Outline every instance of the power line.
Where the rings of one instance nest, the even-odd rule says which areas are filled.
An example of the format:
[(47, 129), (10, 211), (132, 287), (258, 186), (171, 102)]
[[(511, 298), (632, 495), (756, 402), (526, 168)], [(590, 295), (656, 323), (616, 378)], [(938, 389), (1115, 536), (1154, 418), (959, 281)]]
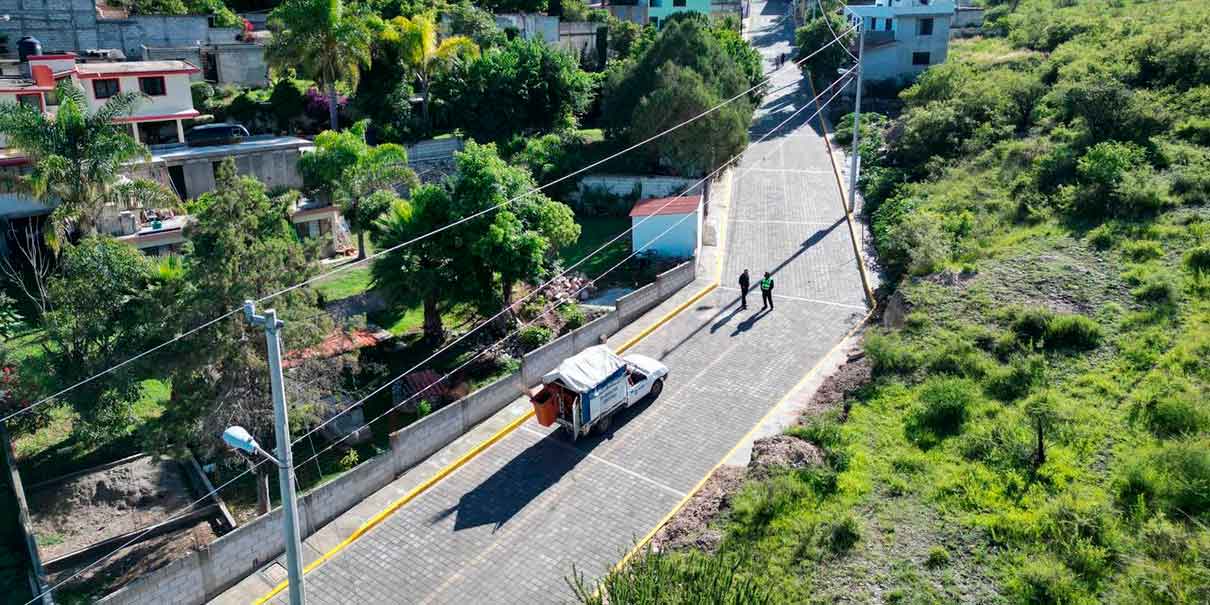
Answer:
[[(523, 324), (508, 334), (482, 349), (474, 356), (433, 382), (418, 390), (406, 399), (394, 404), (379, 415), (353, 430), (307, 459), (297, 464), (294, 469), (300, 468), (361, 430), (368, 427), (398, 408), (426, 392), (435, 385), (449, 378), (483, 355), (497, 347), (507, 340), (513, 337), (545, 315), (564, 303), (564, 300), (556, 300), (549, 305), (533, 319)], [(692, 215), (685, 215), (672, 224), (642, 247), (607, 269), (571, 294), (572, 298), (591, 284), (619, 267), (631, 258), (638, 254), (678, 226)], [(836, 92), (815, 111), (806, 121), (808, 122), (821, 112), (834, 99), (839, 95), (843, 88), (836, 87), (842, 80), (850, 76), (853, 70), (851, 69), (824, 91), (836, 88)], [(810, 105), (805, 105), (796, 110), (792, 114), (753, 143), (749, 144), (746, 149), (762, 141), (792, 120)], [(682, 196), (727, 166), (743, 154), (741, 152), (699, 181), (689, 187), (674, 199)], [(423, 362), (397, 376), (381, 388), (388, 386), (417, 369), (426, 362)], [(372, 394), (350, 405), (345, 411), (353, 409), (374, 395)], [(620, 234), (618, 238), (633, 230), (633, 226)], [(311, 434), (310, 432), (300, 437), (295, 443)], [(745, 170), (738, 176), (743, 177), (751, 168)], [(785, 143), (784, 138), (779, 147)], [(821, 97), (822, 93), (814, 98)]]
[[(523, 302), (604, 250), (640, 225), (653, 218), (657, 214), (653, 213), (621, 232), (576, 263), (550, 279), (510, 305), (506, 306), (494, 315), (430, 355), (409, 369), (401, 373), (362, 398), (326, 420), (295, 440), (294, 444), (298, 443), (304, 438), (323, 428), (354, 408), (397, 382), (409, 374), (419, 369), (477, 331), (509, 312), (515, 306)], [(665, 208), (684, 195), (703, 184), (742, 155), (742, 151), (692, 184), (679, 194), (670, 198), (659, 210)], [(809, 106), (805, 104), (788, 118), (760, 137), (757, 141), (746, 146), (744, 152), (753, 145), (762, 141), (775, 132)], [(825, 94), (830, 87), (809, 101), (812, 104)], [(643, 248), (624, 257), (623, 262), (638, 254)], [(852, 73), (851, 69), (836, 81), (847, 77)], [(654, 241), (669, 231), (671, 227), (658, 236), (651, 241)], [(434, 385), (429, 385), (418, 392), (424, 392)], [(684, 217), (673, 224), (678, 226)], [(595, 282), (600, 276), (588, 282)]]
[[(255, 302), (262, 303), (292, 291), (312, 284), (399, 249), (417, 243), (442, 232), (485, 215), (615, 159), (644, 145), (692, 123), (753, 92), (768, 83), (773, 78), (771, 73), (751, 87), (682, 122), (615, 153), (500, 203), (408, 240), (316, 276), (258, 298)], [(20, 409), (14, 411), (0, 418), (1, 423), (32, 410), (83, 385), (109, 374), (135, 361), (194, 334), (242, 311), (241, 306), (205, 322), (145, 351), (94, 374)], [(835, 38), (807, 56), (794, 62), (798, 66), (841, 39)]]
[[(341, 443), (351, 435), (377, 421), (387, 414), (420, 394), (425, 392), (434, 385), (460, 370), (474, 360), (516, 335), (520, 331), (564, 302), (565, 301), (555, 301), (533, 320), (523, 325), (504, 337), (483, 349), (469, 360), (437, 381), (433, 382), (410, 397), (396, 404), (375, 418), (330, 444), (322, 450), (293, 467), (296, 469), (310, 462), (331, 449), (337, 444)], [(776, 126), (765, 133), (754, 142), (745, 147), (740, 153), (735, 155), (698, 181), (673, 198), (681, 197), (719, 172), (740, 158), (745, 151), (774, 133), (807, 108), (809, 104), (804, 104), (804, 106), (796, 110), (788, 117)], [(56, 583), (24, 604), (29, 605), (33, 604), (43, 596), (75, 578), (120, 550), (134, 544), (149, 532), (153, 528), (147, 528), (98, 560), (78, 570), (67, 578)], [(244, 476), (252, 472), (267, 460), (263, 458), (246, 469), (191, 503), (182, 508), (179, 512), (164, 521), (170, 521), (186, 513), (199, 503), (216, 494)], [(674, 223), (638, 250), (633, 252), (589, 282), (594, 282), (615, 269), (665, 235), (682, 222), (686, 220), (691, 215), (686, 215)], [(352, 405), (343, 410), (338, 416), (359, 405), (400, 379), (408, 373), (416, 370), (419, 365), (401, 374)], [(573, 266), (577, 266), (585, 260), (598, 253), (614, 241), (633, 230), (635, 224), (621, 233), (608, 243), (602, 246)], [(335, 416), (291, 442), (291, 446), (295, 445), (335, 419)], [(821, 105), (817, 109), (807, 120), (808, 122), (821, 112), (840, 93), (839, 89)], [(232, 311), (195, 328), (190, 332), (195, 332), (233, 315), (236, 311)], [(830, 86), (824, 92), (836, 87), (840, 82), (851, 75), (856, 68), (852, 68), (843, 74)], [(160, 348), (184, 336), (180, 336), (155, 348)], [(818, 100), (825, 93), (819, 93), (811, 102)], [(135, 357), (113, 368), (109, 371), (136, 359)], [(577, 293), (587, 287), (587, 284), (576, 291)], [(671, 199), (665, 206), (672, 203)], [(808, 57), (797, 62), (805, 61)], [(139, 355), (145, 355), (151, 351)], [(510, 309), (512, 305), (505, 308)], [(784, 144), (784, 140), (779, 144)], [(747, 172), (746, 170), (741, 176)]]
[[(824, 7), (821, 0), (816, 0), (821, 12), (821, 17), (833, 37), (833, 41), (840, 39), (831, 25), (830, 20), (827, 16), (827, 12)], [(857, 55), (853, 54), (846, 45), (842, 45), (842, 49), (854, 60), (858, 60)], [(853, 25), (850, 29), (845, 31), (842, 35), (846, 35), (856, 29), (859, 25)], [(843, 2), (841, 6), (845, 6)]]

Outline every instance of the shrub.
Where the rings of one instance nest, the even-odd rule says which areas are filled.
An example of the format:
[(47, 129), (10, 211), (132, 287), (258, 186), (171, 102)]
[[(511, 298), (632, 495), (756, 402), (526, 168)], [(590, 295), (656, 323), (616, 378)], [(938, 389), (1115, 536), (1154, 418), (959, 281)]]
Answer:
[(910, 410), (906, 419), (905, 431), (909, 439), (927, 448), (933, 441), (959, 433), (968, 416), (969, 410), (977, 401), (979, 388), (975, 382), (962, 378), (935, 378), (927, 381), (919, 388), (916, 405)]
[(586, 323), (586, 316), (582, 308), (577, 304), (572, 303), (561, 306), (558, 311), (561, 318), (564, 322), (567, 330), (575, 330), (582, 326)]
[(636, 557), (628, 564), (611, 571), (599, 584), (586, 582), (584, 576), (573, 569), (573, 576), (569, 581), (577, 601), (584, 605), (626, 605), (712, 603), (735, 605), (766, 605), (772, 601), (772, 588), (751, 577), (736, 575), (736, 562), (721, 555), (710, 555), (697, 552), (664, 554), (652, 552)]
[(1087, 238), (1089, 243), (1096, 248), (1101, 250), (1105, 250), (1111, 247), (1117, 240), (1117, 236), (1111, 226), (1107, 224), (1102, 224), (1088, 232)]
[(1143, 262), (1162, 258), (1164, 254), (1163, 249), (1159, 243), (1151, 240), (1140, 240), (1129, 242), (1123, 246), (1123, 252), (1128, 259), (1137, 262)]
[(1129, 460), (1117, 482), (1119, 499), (1123, 506), (1133, 506), (1141, 502), (1175, 517), (1191, 516), (1197, 518), (1210, 514), (1210, 439), (1203, 437), (1186, 439), (1166, 444), (1148, 453)]
[(785, 434), (807, 441), (826, 451), (836, 449), (842, 444), (841, 424), (838, 417), (838, 413), (833, 411), (812, 417), (806, 424), (796, 425), (786, 430)]
[(201, 108), (206, 107), (206, 102), (215, 96), (215, 90), (213, 86), (206, 82), (193, 82), (190, 87), (191, 95), (194, 107)]
[(861, 535), (860, 526), (856, 518), (849, 514), (838, 520), (828, 523), (825, 527), (824, 535), (826, 547), (835, 554), (843, 554), (852, 549), (860, 539)]
[(1188, 380), (1178, 375), (1157, 372), (1150, 375), (1141, 383), (1136, 395), (1137, 403), (1149, 429), (1156, 435), (1163, 438), (1195, 434), (1210, 426), (1210, 415), (1204, 407), (1203, 394), (1199, 388)]
[(959, 451), (965, 459), (980, 461), (994, 468), (1009, 470), (1026, 468), (1030, 466), (1032, 451), (1032, 436), (1027, 433), (1025, 421), (1019, 412), (1003, 413), (995, 419), (983, 420), (973, 423), (964, 433), (959, 444)]
[(1049, 323), (1046, 332), (1046, 347), (1051, 348), (1078, 349), (1092, 349), (1099, 345), (1103, 336), (1100, 326), (1092, 319), (1082, 315), (1072, 314), (1056, 315)]
[(1092, 602), (1080, 587), (1076, 575), (1064, 564), (1047, 555), (1039, 555), (1028, 559), (1018, 569), (1016, 575), (1008, 581), (1007, 587), (1013, 598), (1013, 602), (1025, 605), (1044, 605), (1055, 604), (1072, 605)]
[(432, 412), (432, 407), (431, 403), (427, 400), (421, 400), (417, 405), (417, 417), (422, 418), (428, 415)]
[(1028, 355), (1014, 355), (1007, 364), (990, 375), (987, 382), (987, 390), (990, 395), (1004, 401), (1012, 401), (1028, 395), (1031, 390), (1043, 382), (1046, 369), (1046, 360), (1042, 355), (1036, 354)]
[(551, 330), (544, 326), (531, 325), (521, 329), (518, 335), (518, 340), (523, 350), (527, 352), (534, 350), (546, 344), (553, 338), (553, 334)]
[(1185, 255), (1184, 260), (1185, 267), (1190, 271), (1198, 275), (1210, 274), (1210, 245), (1202, 245), (1190, 249)]
[(925, 562), (925, 566), (931, 569), (936, 569), (944, 567), (949, 564), (950, 556), (946, 548), (940, 545), (935, 545), (930, 548)]
[(886, 373), (909, 373), (920, 367), (921, 363), (920, 357), (900, 336), (891, 334), (871, 333), (865, 337), (864, 348), (875, 371)]
[(1040, 344), (1046, 336), (1052, 319), (1054, 315), (1049, 310), (1038, 307), (1033, 307), (1011, 311), (1012, 321), (1011, 328), (1021, 342)]
[(339, 467), (343, 470), (349, 470), (357, 466), (360, 460), (358, 452), (354, 449), (351, 449), (342, 456), (338, 462)]
[(1178, 301), (1180, 297), (1180, 287), (1178, 277), (1169, 270), (1161, 268), (1156, 268), (1152, 270), (1135, 272), (1131, 280), (1136, 282), (1137, 286), (1131, 290), (1131, 294), (1141, 302), (1160, 304), (1169, 304)]

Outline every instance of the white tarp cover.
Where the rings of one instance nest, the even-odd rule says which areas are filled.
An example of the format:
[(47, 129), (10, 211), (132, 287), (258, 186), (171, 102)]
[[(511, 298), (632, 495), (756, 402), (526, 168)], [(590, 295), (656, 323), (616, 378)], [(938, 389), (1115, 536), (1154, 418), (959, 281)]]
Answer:
[(558, 380), (573, 391), (584, 393), (595, 387), (625, 366), (625, 362), (604, 344), (588, 348), (576, 355), (564, 360), (553, 370), (543, 376), (543, 383), (548, 384)]

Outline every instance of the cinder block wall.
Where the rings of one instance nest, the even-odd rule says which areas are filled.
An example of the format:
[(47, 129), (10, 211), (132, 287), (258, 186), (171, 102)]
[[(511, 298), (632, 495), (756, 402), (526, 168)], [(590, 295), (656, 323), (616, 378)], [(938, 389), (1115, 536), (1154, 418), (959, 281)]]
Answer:
[[(390, 451), (369, 460), (298, 499), (302, 534), (307, 537), (404, 473), (522, 395), (529, 379), (546, 373), (566, 357), (601, 342), (601, 337), (610, 335), (693, 280), (695, 275), (695, 263), (690, 261), (660, 275), (657, 281), (619, 300), (616, 310), (524, 356), (521, 371), (494, 382), (390, 435)], [(214, 597), (285, 552), (281, 529), (281, 508), (277, 508), (211, 543), (206, 550), (190, 554), (140, 578), (99, 601), (103, 605), (199, 605)]]

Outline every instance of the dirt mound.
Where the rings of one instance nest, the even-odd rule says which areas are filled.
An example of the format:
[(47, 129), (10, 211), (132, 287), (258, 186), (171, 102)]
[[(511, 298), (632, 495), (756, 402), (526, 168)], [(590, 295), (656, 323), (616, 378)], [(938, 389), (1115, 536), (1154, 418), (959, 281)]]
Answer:
[(146, 456), (112, 467), (43, 486), (29, 492), (31, 520), (45, 558), (51, 559), (99, 541), (158, 522), (188, 504), (192, 494), (183, 471), (176, 462)]
[(713, 552), (723, 537), (721, 532), (708, 526), (729, 506), (730, 497), (739, 489), (746, 472), (744, 468), (735, 466), (720, 466), (686, 504), (652, 539), (651, 546), (654, 550), (659, 551), (693, 548), (708, 552)]
[(810, 402), (803, 412), (803, 416), (811, 416), (842, 403), (847, 395), (851, 393), (870, 382), (872, 375), (872, 367), (868, 359), (858, 351), (850, 352), (849, 360), (823, 381), (812, 397)]
[(785, 468), (798, 469), (822, 464), (824, 460), (821, 451), (811, 443), (798, 438), (786, 435), (776, 435), (756, 440), (753, 444), (751, 460), (749, 464), (749, 474), (757, 480), (766, 478), (774, 468)]

